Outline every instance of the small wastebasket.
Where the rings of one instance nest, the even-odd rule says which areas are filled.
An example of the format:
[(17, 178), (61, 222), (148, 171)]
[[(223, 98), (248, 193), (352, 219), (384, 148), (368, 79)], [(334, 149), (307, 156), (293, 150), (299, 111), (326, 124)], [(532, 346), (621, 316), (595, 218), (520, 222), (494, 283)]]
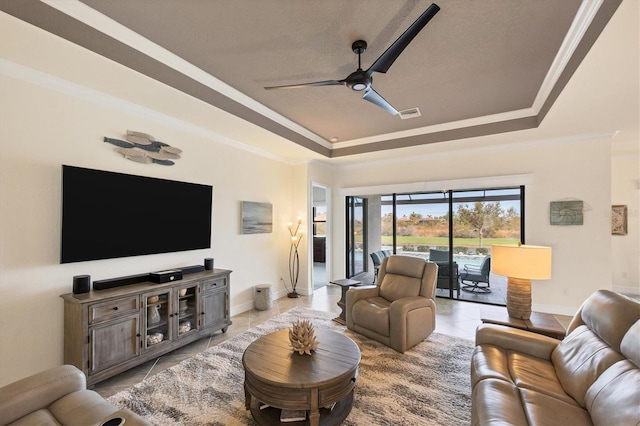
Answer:
[(272, 308), (271, 289), (271, 284), (261, 284), (255, 286), (254, 301), (256, 310), (268, 310)]

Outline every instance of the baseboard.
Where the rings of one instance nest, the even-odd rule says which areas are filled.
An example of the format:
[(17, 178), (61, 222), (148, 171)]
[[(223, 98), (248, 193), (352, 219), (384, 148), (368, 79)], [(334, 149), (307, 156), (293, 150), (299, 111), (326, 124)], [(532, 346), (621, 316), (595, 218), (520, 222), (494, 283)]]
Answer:
[[(255, 308), (254, 300), (250, 300), (252, 301), (245, 302), (241, 304), (230, 307), (230, 314), (232, 317), (239, 314), (249, 311)], [(281, 289), (275, 292), (272, 292), (272, 300), (274, 301), (278, 299), (287, 295), (288, 291), (285, 289)]]

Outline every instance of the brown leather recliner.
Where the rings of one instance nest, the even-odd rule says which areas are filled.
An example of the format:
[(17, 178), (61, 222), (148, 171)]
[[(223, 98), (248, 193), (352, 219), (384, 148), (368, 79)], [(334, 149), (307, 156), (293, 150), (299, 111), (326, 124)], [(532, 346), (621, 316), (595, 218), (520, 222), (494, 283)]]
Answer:
[(640, 424), (640, 303), (615, 292), (601, 289), (589, 297), (571, 321), (564, 341), (518, 329), (489, 324), (479, 326), (476, 333), (476, 344), (471, 363), (472, 407), (472, 425), (636, 425)]
[(436, 318), (435, 290), (438, 268), (436, 264), (417, 257), (395, 255), (383, 259), (378, 274), (378, 286), (351, 287), (346, 295), (346, 324), (349, 329), (382, 343), (401, 353), (421, 342), (434, 331)]
[(76, 425), (99, 426), (108, 421), (115, 418), (122, 418), (127, 426), (151, 426), (148, 421), (129, 410), (125, 409), (120, 410), (105, 401), (99, 394), (94, 391), (86, 389), (86, 378), (83, 372), (71, 365), (64, 365), (46, 370), (12, 383), (0, 388), (0, 425)]

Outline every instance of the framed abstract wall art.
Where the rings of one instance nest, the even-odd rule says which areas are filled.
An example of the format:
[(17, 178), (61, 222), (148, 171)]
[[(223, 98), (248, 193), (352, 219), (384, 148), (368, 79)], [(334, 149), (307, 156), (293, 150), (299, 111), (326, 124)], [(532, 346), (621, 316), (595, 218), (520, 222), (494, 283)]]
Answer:
[(273, 224), (272, 213), (273, 209), (271, 203), (261, 203), (259, 202), (241, 201), (242, 221), (242, 234), (248, 234), (271, 233)]

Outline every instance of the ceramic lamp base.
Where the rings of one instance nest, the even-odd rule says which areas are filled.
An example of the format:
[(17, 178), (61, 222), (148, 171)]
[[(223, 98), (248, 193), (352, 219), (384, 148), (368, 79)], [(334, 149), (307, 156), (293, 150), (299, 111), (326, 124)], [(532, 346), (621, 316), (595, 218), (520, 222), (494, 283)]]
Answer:
[(507, 302), (506, 304), (508, 313), (510, 317), (525, 320), (530, 318), (531, 312), (531, 281), (527, 279), (512, 278), (508, 277), (507, 296)]

